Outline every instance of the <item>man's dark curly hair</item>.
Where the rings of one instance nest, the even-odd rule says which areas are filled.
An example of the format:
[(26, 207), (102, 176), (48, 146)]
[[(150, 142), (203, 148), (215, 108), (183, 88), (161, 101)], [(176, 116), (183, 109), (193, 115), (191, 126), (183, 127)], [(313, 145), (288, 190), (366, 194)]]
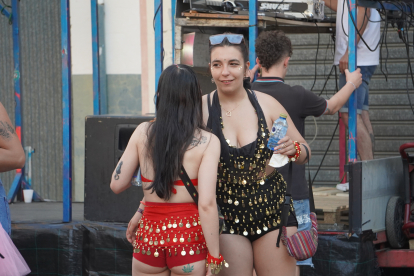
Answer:
[(267, 70), (272, 66), (282, 61), (283, 58), (287, 57), (292, 55), (292, 47), (290, 39), (286, 36), (284, 32), (279, 30), (270, 31), (262, 32), (258, 37), (255, 42), (256, 54), (263, 68)]

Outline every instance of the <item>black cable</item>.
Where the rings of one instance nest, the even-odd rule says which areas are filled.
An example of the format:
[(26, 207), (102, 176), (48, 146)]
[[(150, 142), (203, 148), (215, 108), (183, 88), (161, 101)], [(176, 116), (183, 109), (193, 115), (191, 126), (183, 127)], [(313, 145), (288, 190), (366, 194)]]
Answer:
[(11, 4), (9, 5), (4, 2), (4, 0), (1, 0), (4, 6), (10, 8), (12, 8)]
[(404, 33), (405, 33), (407, 37), (407, 41), (402, 41), (406, 44), (407, 58), (408, 56), (407, 63), (407, 73), (406, 80), (407, 94), (410, 106), (413, 113), (414, 116), (414, 109), (411, 100), (409, 92), (408, 81), (408, 71), (410, 70), (411, 75), (411, 79), (414, 86), (414, 78), (411, 64), (410, 57), (409, 49), (408, 32), (407, 33), (404, 29)]
[[(154, 15), (153, 20), (153, 28), (155, 32), (155, 21), (157, 14), (159, 11), (161, 7), (162, 3), (163, 2), (161, 2), (158, 7)], [(164, 48), (162, 48), (162, 61), (164, 61), (165, 53)]]
[(316, 83), (317, 73), (317, 60), (318, 54), (320, 43), (320, 33), (319, 28), (316, 22), (315, 23), (316, 28), (317, 26), (318, 34), (318, 40), (316, 53), (315, 60), (315, 73), (314, 82), (311, 89), (309, 90), (312, 91)]
[[(386, 15), (385, 18), (385, 25), (383, 33), (385, 36), (382, 37), (382, 39), (380, 49), (380, 70), (385, 77), (386, 81), (388, 81), (388, 71), (386, 65), (385, 67), (386, 73), (383, 71), (382, 50), (384, 42), (384, 37), (386, 42), (386, 36), (388, 28), (387, 15), (387, 10), (385, 10)], [(386, 61), (387, 63), (388, 59), (388, 46), (386, 45), (387, 54)], [(385, 35), (384, 33), (385, 31)]]
[(330, 46), (331, 41), (329, 38), (328, 43), (325, 51), (325, 55), (323, 65), (323, 70), (324, 68), (323, 74), (324, 78), (326, 77), (325, 73), (326, 61), (328, 53), (328, 50)]
[(162, 4), (162, 2), (161, 2), (158, 7), (154, 15), (153, 20), (153, 28), (155, 32), (155, 20), (156, 16), (160, 9)]
[(326, 79), (321, 91), (318, 96), (322, 96), (321, 95), (323, 92), (326, 86), (328, 81), (329, 81), (331, 75), (334, 67), (336, 66), (334, 64), (331, 68), (331, 70), (327, 78)]
[(338, 117), (338, 121), (329, 143), (327, 148), (323, 156), (319, 166), (317, 170), (311, 183), (312, 186), (314, 182), (321, 167), (326, 156), (332, 142), (335, 135), (337, 129), (339, 125), (339, 119)]
[[(375, 48), (373, 49), (371, 49), (363, 38), (362, 35), (358, 29), (357, 24), (356, 24), (354, 19), (352, 15), (348, 17), (352, 19), (351, 20), (354, 26), (357, 33), (360, 37), (360, 40), (363, 41), (363, 42), (369, 51), (370, 50), (372, 52), (376, 51), (376, 50), (380, 44), (380, 39), (378, 42)], [(351, 14), (349, 4), (346, 0), (349, 14)]]

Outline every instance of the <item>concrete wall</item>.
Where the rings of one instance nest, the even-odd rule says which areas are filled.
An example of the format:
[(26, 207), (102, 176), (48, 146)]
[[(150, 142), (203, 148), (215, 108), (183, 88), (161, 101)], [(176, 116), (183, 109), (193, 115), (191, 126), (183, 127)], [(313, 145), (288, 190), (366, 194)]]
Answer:
[[(101, 0), (98, 2), (104, 4), (104, 14), (105, 43), (104, 52), (106, 67), (108, 103), (108, 114), (135, 114), (142, 111), (141, 80), (142, 65), (141, 58), (141, 19), (140, 6), (143, 1), (127, 0)], [(92, 46), (91, 13), (90, 1), (80, 0), (71, 0), (71, 23), (73, 104), (73, 184), (75, 188), (73, 196), (74, 201), (84, 201), (84, 194), (85, 116), (93, 114)]]

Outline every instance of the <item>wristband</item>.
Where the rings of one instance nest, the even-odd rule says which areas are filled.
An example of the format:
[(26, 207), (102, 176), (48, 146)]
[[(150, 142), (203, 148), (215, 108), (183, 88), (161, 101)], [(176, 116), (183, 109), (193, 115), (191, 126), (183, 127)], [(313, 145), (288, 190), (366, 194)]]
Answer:
[(214, 257), (209, 253), (208, 252), (206, 266), (207, 268), (209, 264), (210, 266), (212, 275), (213, 274), (218, 274), (221, 270), (223, 267), (223, 263), (226, 268), (230, 266), (229, 265), (224, 259), (222, 255), (220, 253), (219, 258), (216, 258)]
[(354, 90), (358, 89), (357, 88), (354, 83), (350, 82), (352, 81), (348, 81), (345, 83), (349, 83), (353, 85), (354, 86)]
[(141, 213), (142, 215), (144, 211), (142, 208), (138, 208), (137, 212)]
[(294, 162), (298, 160), (300, 156), (301, 152), (301, 150), (300, 143), (296, 141), (293, 142), (293, 143), (296, 150), (296, 153), (293, 155), (288, 155), (288, 157), (290, 160), (290, 161)]

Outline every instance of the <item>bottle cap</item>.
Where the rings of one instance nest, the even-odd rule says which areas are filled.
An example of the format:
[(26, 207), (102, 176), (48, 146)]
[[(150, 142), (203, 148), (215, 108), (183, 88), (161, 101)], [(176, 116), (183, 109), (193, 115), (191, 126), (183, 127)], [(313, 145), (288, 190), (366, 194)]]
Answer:
[(287, 115), (282, 113), (281, 112), (280, 117), (281, 117), (286, 119), (287, 117)]

